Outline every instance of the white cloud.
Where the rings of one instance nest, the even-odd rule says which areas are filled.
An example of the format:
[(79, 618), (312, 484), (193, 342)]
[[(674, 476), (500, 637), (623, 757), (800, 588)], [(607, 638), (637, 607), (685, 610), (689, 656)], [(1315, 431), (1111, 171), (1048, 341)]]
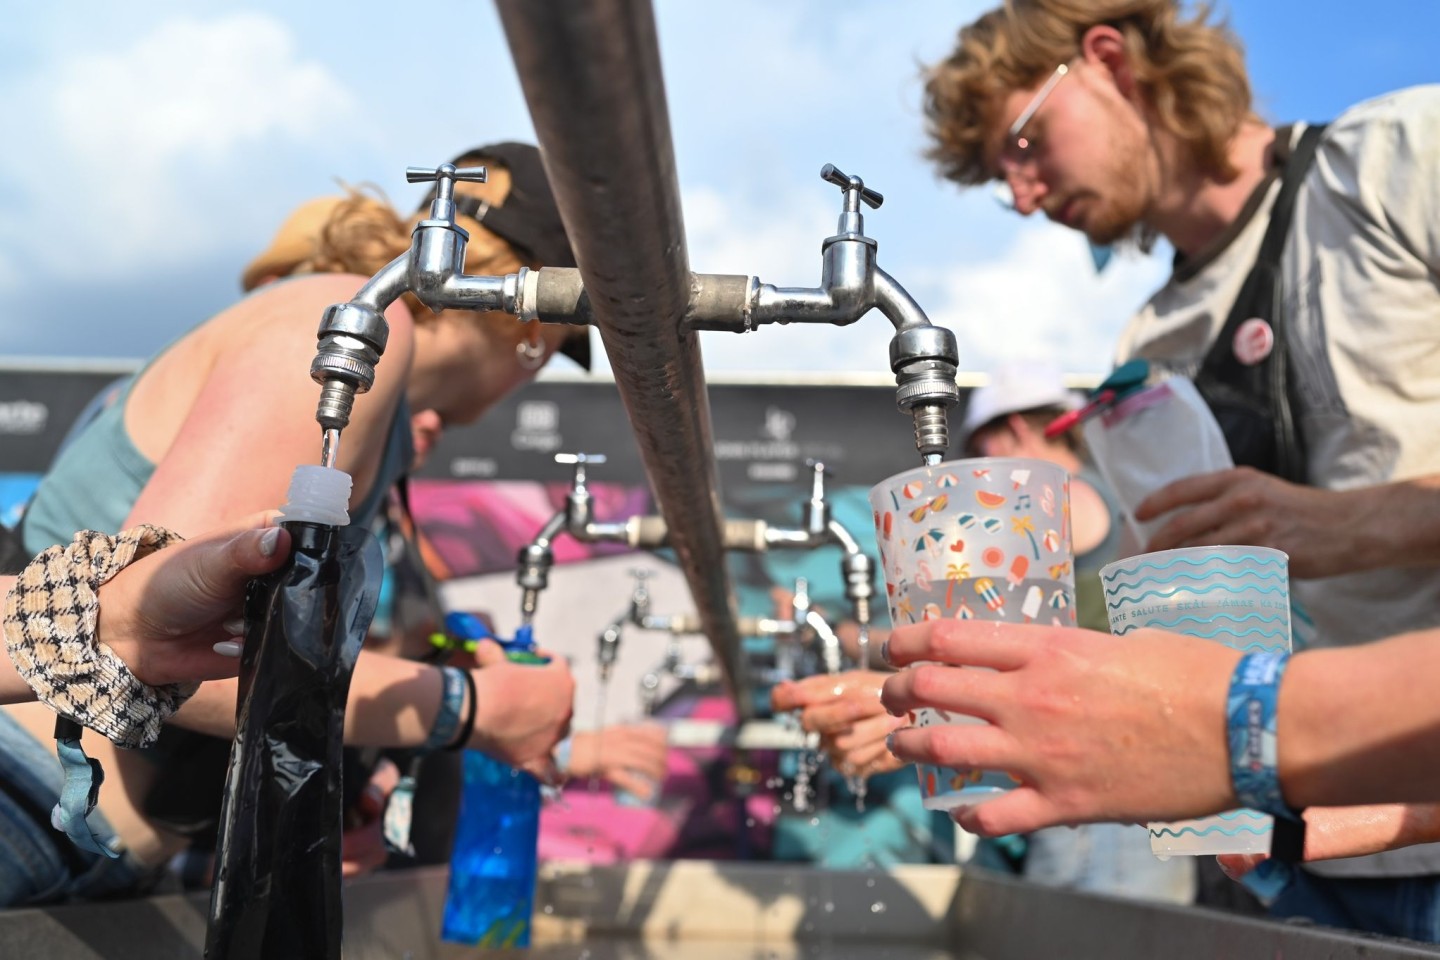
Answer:
[(1117, 336), (1127, 319), (1163, 281), (1168, 269), (1162, 255), (1142, 256), (1132, 253), (1118, 254), (1103, 273), (1097, 276), (1086, 243), (1078, 233), (1038, 222), (1025, 224), (996, 257), (955, 264), (926, 278), (931, 319), (954, 329), (960, 341), (962, 369), (983, 371), (1006, 359), (1047, 359), (1058, 363), (1067, 371), (1097, 373), (1108, 370)]
[(25, 191), (30, 208), (15, 219), (41, 218), (66, 224), (65, 230), (37, 230), (11, 220), (5, 245), (24, 243), (25, 258), (48, 270), (75, 269), (76, 249), (87, 251), (86, 270), (102, 276), (190, 260), (223, 244), (226, 214), (245, 210), (255, 185), (244, 178), (257, 154), (283, 145), (316, 143), (353, 123), (357, 102), (325, 66), (300, 58), (290, 28), (265, 14), (241, 13), (213, 20), (175, 19), (161, 23), (125, 49), (68, 53), (64, 60), (41, 63), (34, 74), (0, 91), (0, 110), (24, 150), (8, 150), (1, 169)]

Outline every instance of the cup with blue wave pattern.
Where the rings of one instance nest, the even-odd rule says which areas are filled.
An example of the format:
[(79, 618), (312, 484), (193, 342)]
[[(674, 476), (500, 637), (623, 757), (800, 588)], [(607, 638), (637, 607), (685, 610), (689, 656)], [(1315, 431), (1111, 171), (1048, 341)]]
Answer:
[[(1250, 546), (1209, 546), (1149, 553), (1108, 564), (1100, 572), (1112, 633), (1119, 636), (1140, 628), (1154, 628), (1215, 640), (1240, 651), (1291, 650), (1288, 556), (1280, 551)], [(1148, 824), (1152, 852), (1158, 856), (1269, 853), (1273, 818), (1257, 811), (1243, 809), (1194, 820)]]

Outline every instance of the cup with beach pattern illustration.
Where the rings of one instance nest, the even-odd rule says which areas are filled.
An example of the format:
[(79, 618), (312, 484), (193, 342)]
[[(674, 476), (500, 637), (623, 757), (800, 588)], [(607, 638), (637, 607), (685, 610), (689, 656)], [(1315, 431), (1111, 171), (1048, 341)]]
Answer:
[[(897, 626), (944, 618), (988, 620), (1011, 623), (1075, 624), (1073, 557), (1068, 473), (1049, 461), (1014, 458), (977, 458), (921, 467), (898, 474), (873, 487), (870, 496), (891, 620)], [(1017, 782), (1005, 771), (964, 770), (917, 764), (924, 806), (934, 811), (981, 803), (1014, 787)], [(916, 725), (985, 723), (978, 718), (932, 709), (916, 710)]]
[[(1213, 640), (1245, 652), (1291, 649), (1288, 556), (1278, 550), (1248, 546), (1207, 546), (1149, 553), (1110, 563), (1100, 573), (1112, 633), (1119, 637), (1139, 628), (1156, 628)], [(1158, 856), (1269, 853), (1273, 818), (1255, 810), (1243, 809), (1194, 820), (1148, 824), (1152, 852)]]

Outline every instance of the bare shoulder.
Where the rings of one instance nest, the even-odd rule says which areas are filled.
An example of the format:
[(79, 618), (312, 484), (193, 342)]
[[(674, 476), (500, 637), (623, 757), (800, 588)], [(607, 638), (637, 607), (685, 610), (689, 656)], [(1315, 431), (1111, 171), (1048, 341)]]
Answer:
[[(217, 318), (217, 331), (224, 340), (241, 347), (241, 352), (248, 353), (256, 349), (289, 357), (312, 353), (316, 343), (316, 332), (328, 306), (350, 300), (368, 278), (352, 274), (316, 274), (274, 283), (257, 291), (229, 308)], [(386, 355), (409, 356), (413, 325), (410, 311), (398, 301), (385, 311), (389, 330)]]

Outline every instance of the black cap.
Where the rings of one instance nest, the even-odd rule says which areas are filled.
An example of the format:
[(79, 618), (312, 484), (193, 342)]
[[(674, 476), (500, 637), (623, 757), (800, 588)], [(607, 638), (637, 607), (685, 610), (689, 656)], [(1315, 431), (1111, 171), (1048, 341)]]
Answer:
[[(494, 206), (476, 197), (456, 195), (454, 200), (457, 211), (469, 216), (506, 241), (524, 259), (544, 266), (573, 267), (577, 265), (537, 147), (517, 142), (505, 142), (470, 149), (457, 156), (452, 163), (494, 160), (506, 168), (511, 177), (511, 187), (502, 205)], [(583, 325), (557, 349), (587, 371), (591, 370), (591, 352), (589, 328)], [(420, 206), (418, 211), (425, 212), (437, 193), (433, 188)]]

